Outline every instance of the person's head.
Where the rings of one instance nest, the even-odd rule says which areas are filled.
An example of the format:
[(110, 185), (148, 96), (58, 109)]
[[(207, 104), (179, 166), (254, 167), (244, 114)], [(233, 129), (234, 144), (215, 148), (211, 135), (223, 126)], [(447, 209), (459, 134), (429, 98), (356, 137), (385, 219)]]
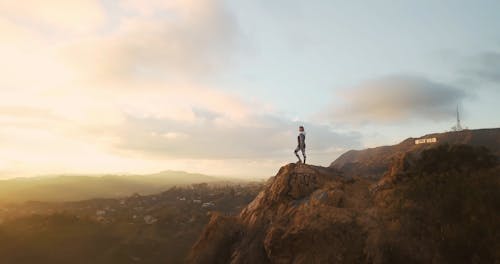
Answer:
[(300, 132), (304, 132), (304, 127), (303, 126), (299, 126), (299, 130)]

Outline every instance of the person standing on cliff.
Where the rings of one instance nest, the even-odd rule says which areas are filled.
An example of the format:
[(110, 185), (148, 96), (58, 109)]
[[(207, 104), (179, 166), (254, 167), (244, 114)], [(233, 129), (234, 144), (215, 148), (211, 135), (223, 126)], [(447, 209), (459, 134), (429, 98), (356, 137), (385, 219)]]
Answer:
[(302, 161), (298, 153), (299, 149), (301, 151), (304, 159), (304, 164), (306, 163), (306, 159), (305, 148), (306, 147), (305, 140), (305, 133), (304, 128), (305, 127), (301, 126), (299, 128), (299, 134), (297, 138), (298, 144), (294, 152), (299, 161), (297, 162), (302, 163)]

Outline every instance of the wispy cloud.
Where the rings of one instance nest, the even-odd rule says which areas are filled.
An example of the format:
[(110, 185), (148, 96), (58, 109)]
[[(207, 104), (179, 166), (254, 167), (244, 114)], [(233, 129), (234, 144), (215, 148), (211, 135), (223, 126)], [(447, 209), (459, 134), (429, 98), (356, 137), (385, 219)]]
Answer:
[[(251, 101), (199, 80), (211, 74), (220, 72), (231, 66), (233, 53), (237, 51), (239, 42), (238, 25), (221, 0), (142, 1), (128, 0), (103, 7), (99, 1), (54, 1), (26, 4), (1, 2), (0, 23), (0, 54), (4, 59), (0, 63), (4, 75), (0, 79), (0, 120), (1, 130), (0, 171), (16, 174), (39, 174), (55, 172), (136, 172), (158, 170), (167, 168), (200, 171), (211, 173), (238, 173), (249, 171), (262, 175), (264, 168), (269, 172), (292, 155), (298, 123), (276, 114), (266, 103), (255, 99)], [(328, 160), (323, 161), (327, 165), (340, 149), (359, 146), (359, 135), (355, 133), (337, 133), (326, 126), (304, 123), (312, 137), (307, 143)], [(57, 15), (50, 12), (57, 9)]]
[(42, 1), (34, 0), (26, 0), (24, 1), (0, 1), (0, 16), (17, 21), (20, 24), (35, 28), (39, 30), (51, 33), (59, 33), (57, 31), (61, 31), (65, 34), (72, 33), (85, 33), (95, 31), (105, 23), (106, 17), (104, 9), (99, 0), (75, 0), (71, 1), (57, 0), (46, 0)]
[(360, 135), (356, 133), (341, 133), (332, 131), (329, 127), (307, 123), (299, 123), (275, 116), (265, 115), (249, 117), (246, 122), (234, 122), (226, 123), (223, 116), (209, 118), (205, 115), (196, 115), (196, 121), (189, 123), (159, 118), (146, 118), (130, 117), (119, 127), (114, 128), (112, 133), (120, 138), (116, 146), (120, 149), (127, 151), (132, 151), (155, 156), (167, 156), (171, 158), (184, 158), (205, 159), (209, 157), (215, 159), (254, 158), (280, 158), (289, 156), (296, 143), (296, 131), (299, 125), (304, 125), (311, 136), (307, 144), (316, 152), (330, 152), (333, 157), (332, 149), (360, 147)]
[(215, 71), (226, 64), (231, 56), (231, 51), (236, 48), (235, 44), (237, 32), (236, 24), (220, 1), (204, 0), (206, 1), (127, 1), (123, 2), (121, 12), (128, 15), (122, 16), (118, 25), (110, 34), (102, 35), (96, 35), (68, 44), (64, 51), (65, 60), (87, 79), (98, 80), (128, 80), (136, 78), (149, 78), (154, 77), (160, 79), (177, 80)]
[(331, 105), (329, 109), (325, 111), (324, 116), (332, 121), (336, 123), (367, 124), (391, 124), (416, 119), (427, 119), (437, 121), (446, 119), (454, 115), (454, 110), (459, 102), (471, 95), (462, 89), (445, 84), (433, 81), (422, 77), (402, 75), (395, 75), (378, 79), (366, 81), (350, 89), (346, 90), (339, 95), (342, 100), (339, 104)]
[(485, 82), (490, 83), (500, 83), (500, 51), (489, 51), (487, 52), (483, 52), (472, 57), (468, 59), (464, 66), (462, 68), (461, 73), (467, 77), (480, 84)]

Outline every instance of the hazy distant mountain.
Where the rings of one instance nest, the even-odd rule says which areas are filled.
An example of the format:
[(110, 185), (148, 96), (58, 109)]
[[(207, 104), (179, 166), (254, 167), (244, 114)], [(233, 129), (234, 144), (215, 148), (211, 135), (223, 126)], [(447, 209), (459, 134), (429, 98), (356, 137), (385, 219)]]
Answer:
[(213, 182), (222, 181), (225, 179), (200, 174), (190, 173), (179, 171), (164, 171), (159, 173), (144, 175), (112, 175), (92, 176), (70, 175), (46, 176), (30, 178), (20, 178), (0, 180), (0, 202), (19, 202), (31, 200), (38, 201), (70, 201), (94, 198), (112, 198), (126, 196), (134, 193), (147, 194), (158, 193), (178, 184), (178, 186), (204, 182), (208, 183)]

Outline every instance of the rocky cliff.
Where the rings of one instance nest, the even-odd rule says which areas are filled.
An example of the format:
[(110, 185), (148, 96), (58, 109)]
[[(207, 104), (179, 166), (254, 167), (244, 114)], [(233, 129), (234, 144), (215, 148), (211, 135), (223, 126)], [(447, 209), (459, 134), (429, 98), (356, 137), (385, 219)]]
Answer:
[[(270, 179), (265, 189), (237, 217), (214, 215), (190, 253), (189, 262), (194, 263), (421, 263), (447, 263), (453, 256), (446, 247), (471, 253), (465, 257), (457, 258), (467, 263), (489, 261), (498, 261), (499, 237), (484, 235), (499, 230), (498, 221), (500, 184), (496, 156), (485, 149), (462, 145), (428, 145), (417, 151), (410, 146), (410, 139), (399, 145), (396, 149), (410, 148), (405, 151), (389, 152), (386, 147), (375, 151), (382, 155), (390, 156), (379, 160), (388, 160), (387, 167), (376, 164), (383, 176), (366, 177), (348, 167), (347, 171), (342, 170), (351, 158), (341, 157), (344, 161), (334, 162), (330, 168), (301, 164), (289, 164), (282, 167), (276, 175)], [(363, 157), (375, 155), (373, 149), (357, 155)], [(447, 244), (448, 239), (457, 238), (462, 244)], [(489, 244), (477, 249), (478, 245), (484, 245), (487, 236)], [(500, 133), (493, 137), (497, 145)], [(467, 142), (477, 142), (472, 135)], [(474, 237), (470, 242), (463, 237)], [(445, 137), (437, 135), (442, 143)], [(449, 140), (456, 135), (446, 135)], [(364, 162), (360, 157), (356, 162)], [(459, 220), (448, 215), (456, 215)], [(472, 240), (476, 246), (470, 246)]]

